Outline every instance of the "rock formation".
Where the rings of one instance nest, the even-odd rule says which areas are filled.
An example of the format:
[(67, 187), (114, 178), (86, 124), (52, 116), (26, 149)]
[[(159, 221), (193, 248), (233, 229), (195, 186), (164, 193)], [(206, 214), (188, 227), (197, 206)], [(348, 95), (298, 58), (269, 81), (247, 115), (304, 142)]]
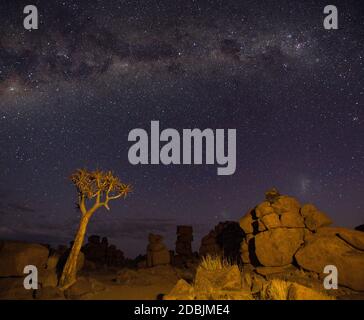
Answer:
[(177, 226), (177, 233), (176, 250), (175, 250), (177, 255), (180, 255), (184, 257), (191, 257), (193, 254), (192, 250), (193, 232), (192, 226)]
[(151, 267), (159, 265), (169, 264), (170, 262), (170, 253), (168, 249), (166, 247), (163, 242), (163, 238), (161, 235), (149, 234), (148, 241), (149, 239), (149, 243), (147, 247), (147, 267)]
[(230, 221), (226, 221), (218, 224), (209, 234), (202, 238), (199, 253), (201, 256), (210, 255), (215, 255), (224, 256), (231, 261), (240, 261), (240, 243), (243, 239), (244, 233), (239, 226), (238, 222)]
[(122, 251), (118, 249), (113, 245), (109, 245), (107, 237), (103, 237), (100, 242), (100, 237), (96, 235), (93, 235), (88, 238), (88, 243), (82, 247), (82, 251), (85, 255), (85, 259), (94, 263), (98, 266), (118, 267), (123, 266), (125, 262), (124, 255)]
[(50, 254), (48, 247), (40, 244), (14, 241), (0, 241), (0, 299), (32, 299), (35, 290), (24, 290), (23, 279), (24, 281), (24, 267), (28, 265), (33, 265), (37, 267), (38, 273), (38, 290), (45, 290), (49, 288), (55, 288), (58, 283), (58, 279), (56, 270), (59, 260), (59, 255)]
[(241, 273), (237, 265), (234, 265), (218, 270), (208, 270), (200, 266), (197, 270), (194, 281), (191, 285), (181, 278), (169, 294), (163, 297), (166, 300), (212, 300), (229, 299), (248, 300), (252, 299), (250, 291), (244, 289), (241, 277)]
[(192, 226), (182, 225), (177, 227), (177, 238), (175, 250), (176, 255), (172, 250), (171, 255), (171, 261), (173, 265), (181, 267), (186, 265), (190, 262), (196, 260), (196, 255), (192, 252), (193, 231)]
[(284, 272), (284, 268), (292, 267), (315, 273), (320, 277), (324, 276), (324, 268), (328, 265), (335, 265), (338, 270), (340, 285), (359, 291), (364, 290), (364, 236), (363, 232), (342, 228), (327, 227), (331, 224), (330, 218), (311, 204), (301, 205), (295, 198), (270, 191), (267, 195), (266, 200), (247, 213), (240, 221), (240, 226), (245, 235), (244, 239), (241, 243), (241, 258), (243, 263), (260, 270), (260, 274), (267, 274), (277, 272)]
[(23, 270), (26, 265), (33, 265), (40, 269), (45, 268), (49, 254), (48, 248), (42, 245), (38, 244), (27, 243), (14, 241), (2, 241), (0, 245), (0, 277), (22, 276), (24, 275)]

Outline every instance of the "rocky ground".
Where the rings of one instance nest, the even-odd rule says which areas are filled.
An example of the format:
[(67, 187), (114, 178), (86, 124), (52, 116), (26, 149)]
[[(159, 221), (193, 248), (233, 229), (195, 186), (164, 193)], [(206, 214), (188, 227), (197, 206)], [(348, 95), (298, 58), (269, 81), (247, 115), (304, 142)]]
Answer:
[[(311, 204), (301, 204), (293, 197), (281, 195), (275, 190), (267, 192), (265, 201), (250, 210), (237, 222), (232, 221), (220, 223), (207, 235), (202, 239), (199, 254), (192, 252), (191, 245), (193, 238), (191, 226), (178, 226), (175, 252), (167, 249), (160, 235), (150, 234), (146, 254), (133, 261), (125, 259), (122, 252), (108, 242), (106, 238), (91, 236), (81, 252), (77, 266), (78, 270), (78, 281), (65, 291), (60, 291), (57, 287), (59, 277), (69, 252), (69, 248), (61, 247), (56, 250), (46, 245), (9, 241), (0, 241), (0, 299), (180, 299), (236, 299), (240, 300), (261, 299), (279, 300), (334, 299), (364, 299), (364, 233), (360, 227), (356, 230), (331, 226), (331, 218)], [(35, 265), (38, 269), (38, 290), (25, 290), (23, 284), (23, 269), (25, 265)], [(324, 288), (325, 269), (327, 265), (335, 266), (338, 273), (338, 288), (330, 290)]]

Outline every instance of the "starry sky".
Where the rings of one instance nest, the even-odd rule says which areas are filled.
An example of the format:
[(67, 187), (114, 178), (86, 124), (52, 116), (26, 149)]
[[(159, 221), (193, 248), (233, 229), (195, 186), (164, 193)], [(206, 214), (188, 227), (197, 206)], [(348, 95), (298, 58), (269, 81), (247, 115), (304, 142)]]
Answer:
[[(68, 177), (78, 168), (113, 170), (123, 181), (133, 184), (135, 192), (125, 200), (111, 203), (111, 211), (101, 210), (94, 215), (89, 225), (88, 233), (106, 236), (130, 257), (145, 252), (148, 232), (163, 234), (168, 248), (173, 249), (177, 224), (193, 224), (195, 237), (194, 248), (198, 249), (201, 238), (220, 221), (237, 220), (250, 208), (263, 200), (265, 191), (275, 185), (281, 193), (297, 197), (302, 202), (312, 202), (331, 217), (336, 225), (353, 227), (364, 223), (364, 8), (360, 1), (335, 1), (339, 14), (339, 30), (324, 30), (323, 25), (325, 1), (146, 1), (111, 0), (107, 1), (32, 1), (38, 8), (40, 16), (39, 29), (30, 31), (23, 29), (23, 9), (27, 1), (3, 0), (0, 6), (0, 237), (58, 244), (71, 242), (81, 216), (75, 208), (76, 192)], [(151, 120), (159, 120), (161, 128), (237, 129), (237, 167), (234, 176), (217, 176), (216, 165), (143, 165), (132, 166), (128, 161), (128, 132), (135, 128), (149, 129)]]

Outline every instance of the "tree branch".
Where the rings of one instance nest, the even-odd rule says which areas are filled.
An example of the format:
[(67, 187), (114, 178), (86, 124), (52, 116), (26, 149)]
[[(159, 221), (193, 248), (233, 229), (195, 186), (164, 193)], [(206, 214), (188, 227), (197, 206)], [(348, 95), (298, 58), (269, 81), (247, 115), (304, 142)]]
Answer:
[(97, 193), (96, 204), (100, 204), (101, 195), (101, 191), (100, 189)]
[(110, 200), (114, 200), (119, 198), (123, 195), (121, 194), (120, 194), (113, 196), (109, 196), (109, 195), (113, 188), (113, 183), (111, 183), (106, 193), (105, 201), (101, 204), (108, 210), (110, 210), (109, 206), (108, 204)]
[(80, 199), (79, 203), (81, 212), (83, 216), (87, 213), (87, 211), (85, 203), (85, 196), (83, 194), (80, 197)]
[(107, 196), (108, 202), (110, 200), (114, 200), (119, 198), (123, 195), (121, 194), (118, 195), (109, 197), (110, 196)]

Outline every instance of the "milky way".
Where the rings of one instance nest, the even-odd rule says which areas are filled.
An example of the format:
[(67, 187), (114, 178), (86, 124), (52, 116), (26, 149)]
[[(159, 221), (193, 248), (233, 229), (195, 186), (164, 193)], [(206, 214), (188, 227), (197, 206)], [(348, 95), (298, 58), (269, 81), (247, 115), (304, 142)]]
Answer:
[[(168, 245), (173, 248), (176, 224), (193, 224), (195, 229), (195, 249), (199, 244), (199, 239), (219, 221), (239, 219), (250, 207), (261, 201), (266, 190), (275, 185), (281, 192), (296, 196), (302, 202), (313, 202), (332, 217), (336, 224), (352, 227), (363, 223), (364, 147), (364, 65), (364, 23), (360, 1), (347, 1), (339, 5), (339, 30), (324, 30), (322, 22), (325, 3), (320, 1), (260, 1), (140, 1), (95, 1), (91, 4), (78, 1), (34, 1), (40, 13), (39, 30), (27, 31), (22, 26), (24, 1), (4, 1), (0, 6), (0, 213), (0, 237), (43, 241), (55, 244), (72, 240), (79, 217), (74, 208), (75, 192), (67, 177), (78, 167), (110, 169), (135, 187), (135, 193), (125, 202), (115, 203), (110, 212), (98, 212), (91, 223), (89, 232), (107, 236), (129, 255), (144, 252), (148, 232), (165, 234)], [(128, 133), (133, 128), (149, 128), (151, 120), (159, 120), (162, 128), (237, 128), (237, 173), (228, 177), (217, 176), (214, 166), (131, 166), (127, 161)]]

